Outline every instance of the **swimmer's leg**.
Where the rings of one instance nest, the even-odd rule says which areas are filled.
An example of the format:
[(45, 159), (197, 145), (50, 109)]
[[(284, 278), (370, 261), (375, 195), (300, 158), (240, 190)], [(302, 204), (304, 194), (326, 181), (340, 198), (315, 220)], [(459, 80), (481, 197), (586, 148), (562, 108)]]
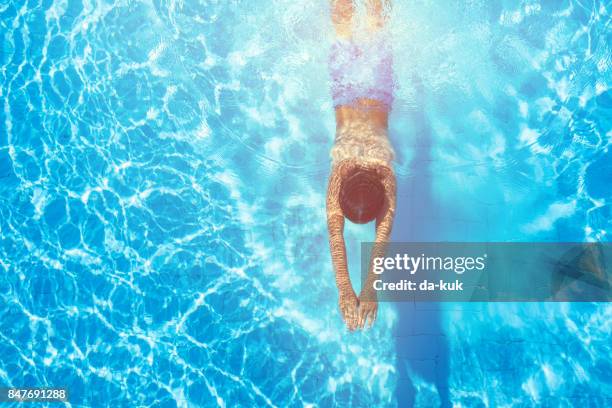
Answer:
[(332, 19), (336, 32), (337, 37), (347, 39), (352, 36), (352, 23), (354, 12), (354, 7), (353, 0), (331, 0), (331, 9)]
[(366, 0), (367, 26), (369, 31), (377, 31), (383, 28), (388, 20), (391, 9), (391, 4), (390, 0)]

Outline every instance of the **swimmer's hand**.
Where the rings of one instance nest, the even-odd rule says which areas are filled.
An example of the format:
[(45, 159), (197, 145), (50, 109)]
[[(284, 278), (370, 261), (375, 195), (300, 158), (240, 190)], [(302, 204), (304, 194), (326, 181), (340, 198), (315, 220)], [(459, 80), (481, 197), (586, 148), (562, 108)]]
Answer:
[(368, 289), (363, 289), (359, 297), (358, 324), (358, 328), (372, 327), (377, 316), (378, 306), (377, 297), (376, 292), (372, 289)]
[(339, 307), (344, 321), (350, 331), (355, 330), (358, 326), (358, 321), (359, 301), (355, 293), (352, 289), (344, 290), (340, 291), (339, 298)]

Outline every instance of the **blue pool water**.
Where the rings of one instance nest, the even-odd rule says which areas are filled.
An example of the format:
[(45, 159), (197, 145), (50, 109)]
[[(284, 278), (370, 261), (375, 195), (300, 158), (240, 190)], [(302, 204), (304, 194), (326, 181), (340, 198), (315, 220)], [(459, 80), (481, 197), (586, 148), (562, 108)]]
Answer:
[[(0, 386), (67, 386), (72, 406), (410, 406), (533, 406), (612, 406), (612, 307), (608, 304), (381, 304), (377, 324), (370, 331), (347, 334), (337, 311), (337, 296), (328, 252), (324, 204), (334, 123), (326, 61), (333, 35), (327, 0), (157, 0), (137, 1), (67, 0), (1, 0), (0, 11)], [(397, 86), (396, 102), (391, 117), (391, 136), (397, 153), (398, 211), (393, 241), (608, 241), (612, 226), (612, 100), (611, 3), (602, 1), (444, 2), (396, 1), (391, 18)], [(348, 227), (350, 267), (357, 277), (359, 242), (371, 236), (371, 229)]]

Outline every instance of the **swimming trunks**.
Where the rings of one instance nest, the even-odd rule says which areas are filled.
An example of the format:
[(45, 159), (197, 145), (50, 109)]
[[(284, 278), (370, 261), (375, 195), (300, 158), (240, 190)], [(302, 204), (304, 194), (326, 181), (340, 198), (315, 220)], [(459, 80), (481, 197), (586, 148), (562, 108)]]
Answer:
[(368, 37), (359, 40), (338, 38), (332, 46), (329, 58), (329, 68), (332, 81), (332, 95), (335, 107), (346, 105), (350, 106), (358, 99), (367, 98), (379, 101), (389, 110), (393, 101), (393, 87), (392, 50), (386, 38), (388, 36), (384, 30), (373, 33), (368, 33)]

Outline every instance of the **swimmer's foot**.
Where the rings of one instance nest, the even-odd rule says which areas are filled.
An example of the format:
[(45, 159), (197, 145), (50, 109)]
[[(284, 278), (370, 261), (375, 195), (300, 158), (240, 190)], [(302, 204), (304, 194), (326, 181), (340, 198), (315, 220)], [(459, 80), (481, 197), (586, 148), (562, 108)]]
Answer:
[(343, 38), (347, 39), (351, 37), (352, 27), (352, 20), (354, 12), (354, 5), (352, 0), (332, 0), (331, 4), (332, 4), (331, 16), (336, 30), (336, 34), (339, 38)]
[(387, 19), (390, 6), (387, 0), (366, 0), (366, 4), (367, 18), (368, 29), (373, 32), (381, 29), (385, 24)]
[(340, 291), (339, 301), (339, 305), (342, 316), (345, 323), (350, 331), (352, 331), (356, 329), (358, 325), (358, 321), (359, 301), (356, 295), (353, 290)]
[(378, 306), (377, 297), (375, 291), (371, 290), (372, 291), (362, 291), (359, 297), (359, 303), (358, 318), (357, 327), (360, 328), (368, 327), (372, 327), (377, 316)]

